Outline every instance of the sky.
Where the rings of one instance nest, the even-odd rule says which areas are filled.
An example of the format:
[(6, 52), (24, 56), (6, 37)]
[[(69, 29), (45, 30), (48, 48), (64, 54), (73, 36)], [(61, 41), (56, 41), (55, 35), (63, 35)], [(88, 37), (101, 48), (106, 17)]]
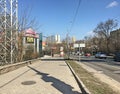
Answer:
[[(76, 37), (76, 40), (80, 40), (84, 38), (86, 36), (93, 34), (92, 32), (100, 22), (104, 22), (108, 20), (109, 19), (113, 19), (117, 20), (118, 24), (120, 24), (120, 4), (120, 0), (81, 0), (80, 4), (79, 9), (76, 16), (75, 15), (76, 11), (78, 6), (79, 0), (18, 0), (18, 8), (19, 18), (20, 16), (24, 10), (28, 10), (31, 18), (35, 18), (40, 27), (36, 32), (40, 33), (42, 32), (44, 36), (47, 36), (59, 34), (61, 36), (61, 40), (65, 38), (67, 34), (71, 37), (73, 36)], [(72, 29), (70, 29), (73, 22), (74, 22)], [(120, 28), (120, 25), (119, 26), (116, 28)], [(75, 19), (75, 20), (72, 19), (76, 18)]]

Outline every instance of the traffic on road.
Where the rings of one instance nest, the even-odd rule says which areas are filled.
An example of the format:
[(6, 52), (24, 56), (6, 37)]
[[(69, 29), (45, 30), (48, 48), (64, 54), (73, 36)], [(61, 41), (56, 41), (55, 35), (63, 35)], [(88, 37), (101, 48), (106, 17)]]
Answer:
[(114, 60), (114, 57), (108, 56), (105, 57), (107, 58), (96, 58), (96, 56), (88, 56), (90, 57), (86, 56), (82, 56), (74, 55), (70, 55), (70, 58), (76, 60), (80, 62), (78, 63), (83, 63), (90, 67), (91, 67), (96, 70), (99, 71), (112, 78), (119, 82), (120, 82), (120, 62)]

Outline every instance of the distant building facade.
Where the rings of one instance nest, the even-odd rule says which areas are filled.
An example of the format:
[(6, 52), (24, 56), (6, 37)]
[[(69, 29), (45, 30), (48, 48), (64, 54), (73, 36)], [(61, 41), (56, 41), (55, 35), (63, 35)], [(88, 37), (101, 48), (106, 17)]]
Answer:
[(113, 31), (110, 33), (111, 38), (116, 40), (120, 39), (120, 29)]
[(55, 43), (61, 43), (60, 39), (60, 35), (56, 34), (58, 35), (55, 35)]
[(117, 29), (117, 30), (110, 32), (110, 36), (111, 42), (112, 46), (111, 44), (112, 47), (110, 48), (114, 48), (112, 50), (116, 51), (120, 51), (120, 29)]
[(47, 43), (57, 43), (55, 44), (60, 43), (61, 43), (60, 39), (60, 35), (56, 34), (58, 35), (52, 35), (47, 37), (46, 40)]

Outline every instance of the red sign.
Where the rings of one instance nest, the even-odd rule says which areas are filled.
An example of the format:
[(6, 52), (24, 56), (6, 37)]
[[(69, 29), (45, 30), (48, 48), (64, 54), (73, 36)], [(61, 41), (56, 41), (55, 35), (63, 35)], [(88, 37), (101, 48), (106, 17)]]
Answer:
[(33, 29), (30, 28), (26, 30), (24, 36), (30, 37), (39, 38), (39, 35), (37, 34), (36, 33)]
[(33, 29), (29, 28), (30, 29), (27, 29), (25, 33), (28, 34), (30, 34), (35, 35), (36, 33)]

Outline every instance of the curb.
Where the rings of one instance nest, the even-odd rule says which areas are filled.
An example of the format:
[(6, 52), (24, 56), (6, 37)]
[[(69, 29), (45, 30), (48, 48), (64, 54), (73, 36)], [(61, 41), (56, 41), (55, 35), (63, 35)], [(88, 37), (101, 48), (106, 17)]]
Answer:
[(33, 63), (34, 62), (40, 60), (39, 58), (37, 59), (35, 59), (22, 62), (11, 64), (3, 66), (0, 67), (0, 75), (1, 75), (8, 72), (18, 69), (18, 68), (26, 66)]
[(75, 72), (70, 65), (71, 64), (66, 63), (70, 69), (76, 80), (82, 92), (82, 94), (92, 94), (90, 92), (83, 83), (76, 74)]

